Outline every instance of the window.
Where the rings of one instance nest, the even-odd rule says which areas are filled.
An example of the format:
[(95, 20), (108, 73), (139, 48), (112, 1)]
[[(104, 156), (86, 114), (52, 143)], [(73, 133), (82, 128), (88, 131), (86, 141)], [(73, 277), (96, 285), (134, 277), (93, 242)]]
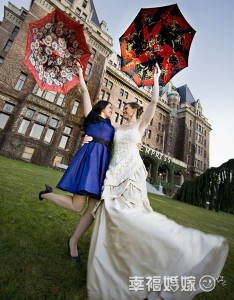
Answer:
[(64, 133), (70, 135), (72, 131), (72, 128), (67, 126), (65, 126), (64, 131)]
[(118, 100), (118, 104), (117, 106), (120, 110), (122, 102), (119, 98)]
[(107, 87), (108, 89), (112, 89), (113, 85), (114, 84), (110, 81), (108, 81)]
[(67, 144), (68, 140), (69, 137), (64, 135), (62, 135), (59, 145), (59, 148), (65, 149)]
[(81, 16), (81, 20), (82, 19), (85, 21), (87, 18), (87, 14), (83, 13)]
[(31, 109), (27, 109), (26, 114), (25, 112), (25, 117), (29, 119), (32, 119), (34, 115), (35, 111)]
[(24, 18), (27, 16), (27, 12), (23, 11), (21, 15), (23, 19)]
[(3, 107), (3, 112), (0, 112), (0, 129), (4, 129), (10, 116), (10, 115), (12, 112), (15, 106), (14, 104), (7, 102), (6, 102)]
[(30, 161), (32, 157), (35, 150), (34, 148), (26, 147), (25, 146), (22, 156), (22, 158), (28, 161)]
[(104, 98), (103, 99), (107, 101), (109, 101), (110, 97), (110, 94), (109, 93), (105, 93)]
[(189, 166), (190, 162), (190, 156), (187, 156), (187, 163)]
[(27, 130), (30, 123), (30, 121), (25, 119), (23, 119), (20, 126), (18, 130), (18, 133), (25, 134)]
[(65, 95), (63, 94), (57, 94), (56, 100), (56, 104), (60, 106), (65, 106), (63, 105), (64, 103)]
[(87, 6), (87, 0), (84, 0), (82, 6), (84, 8), (88, 7)]
[(12, 32), (12, 35), (16, 36), (18, 33), (20, 28), (17, 26), (15, 26)]
[(162, 128), (161, 130), (163, 133), (164, 129), (164, 124), (162, 124)]
[(161, 130), (161, 123), (158, 123), (158, 130)]
[(100, 97), (101, 95), (101, 99), (108, 101), (109, 101), (110, 97), (110, 94), (106, 92), (103, 90), (101, 90)]
[(151, 127), (153, 124), (153, 119), (151, 119), (150, 124)]
[(4, 57), (0, 56), (0, 64), (2, 64), (4, 60)]
[(62, 163), (63, 157), (61, 156), (57, 156), (54, 158), (53, 165), (53, 166), (57, 166), (55, 165)]
[(34, 123), (32, 129), (30, 133), (30, 137), (37, 138), (35, 139), (40, 139), (43, 131), (45, 127), (45, 126), (40, 125), (36, 123)]
[(79, 17), (81, 13), (81, 10), (78, 8), (76, 8), (76, 13)]
[(0, 113), (0, 129), (4, 129), (7, 122), (9, 118), (9, 115), (2, 113)]
[(90, 75), (92, 67), (92, 64), (90, 63), (88, 63), (86, 69), (85, 73), (86, 75)]
[(105, 91), (103, 90), (101, 90), (100, 94), (100, 98), (103, 99), (104, 97)]
[(128, 99), (128, 92), (127, 92), (122, 89), (120, 89), (120, 96), (124, 97), (124, 98)]
[(123, 120), (123, 115), (120, 115), (119, 121), (120, 119), (119, 123), (122, 124), (124, 119)]
[(77, 113), (80, 103), (79, 101), (75, 101), (73, 105), (73, 107), (71, 113), (74, 115)]
[(55, 103), (59, 106), (62, 106), (62, 108), (65, 104), (65, 95), (50, 91), (47, 91), (41, 90), (37, 84), (34, 88), (33, 93), (40, 97), (49, 101), (50, 102)]
[(159, 143), (159, 140), (160, 138), (158, 133), (156, 137), (156, 142)]
[(117, 123), (119, 118), (119, 114), (115, 112), (115, 122)]
[(15, 89), (15, 90), (20, 91), (22, 88), (27, 78), (27, 74), (26, 74), (22, 72), (21, 73), (19, 79), (16, 84)]
[(172, 137), (170, 137), (168, 141), (168, 146), (171, 146), (172, 142)]
[[(56, 97), (56, 92), (51, 91), (47, 91), (45, 92), (39, 89), (40, 91), (39, 90), (39, 95), (42, 96), (42, 97), (50, 102), (54, 102)], [(42, 91), (42, 95), (41, 93)]]
[(127, 100), (128, 98), (128, 92), (125, 91), (124, 94), (124, 96)]
[(49, 117), (48, 116), (41, 113), (38, 113), (37, 118), (36, 116), (36, 120), (44, 124), (46, 124), (48, 120)]
[(14, 107), (14, 105), (10, 103), (6, 102), (3, 108), (3, 111), (10, 113), (13, 111)]
[(49, 143), (50, 143), (54, 134), (55, 130), (50, 128), (48, 128), (45, 135), (44, 142)]
[(11, 47), (13, 42), (10, 40), (8, 40), (3, 50), (3, 51), (8, 52), (9, 51)]
[(106, 86), (107, 86), (108, 80), (109, 79), (105, 78), (103, 80), (103, 85)]
[(95, 59), (97, 51), (93, 48), (91, 50), (91, 56), (89, 56), (93, 59)]
[(145, 132), (146, 138), (149, 138), (150, 140), (151, 136), (151, 130), (146, 130)]
[(162, 120), (162, 114), (160, 112), (160, 120)]
[(50, 126), (56, 128), (58, 126), (59, 120), (52, 118), (51, 119), (49, 123)]

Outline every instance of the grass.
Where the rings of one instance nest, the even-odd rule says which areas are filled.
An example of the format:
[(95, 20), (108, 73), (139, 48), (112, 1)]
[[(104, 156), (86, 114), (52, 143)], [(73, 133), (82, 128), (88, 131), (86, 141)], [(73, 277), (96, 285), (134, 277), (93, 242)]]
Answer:
[[(55, 186), (63, 173), (52, 169), (38, 166), (21, 161), (11, 159), (0, 156), (0, 264), (0, 299), (18, 300), (23, 299), (53, 299), (86, 300), (86, 267), (92, 226), (81, 240), (80, 245), (82, 252), (82, 262), (79, 266), (68, 258), (66, 243), (68, 238), (79, 222), (80, 215), (64, 210), (52, 203), (45, 201), (38, 201), (38, 191), (44, 188), (45, 181)], [(223, 235), (228, 239), (230, 247), (229, 255), (222, 273), (227, 285), (218, 284), (212, 292), (197, 295), (195, 300), (217, 300), (225, 299), (230, 300), (234, 299), (233, 289), (234, 283), (233, 277), (234, 257), (234, 240), (233, 231), (234, 219), (233, 215), (213, 212), (161, 196), (149, 195), (153, 209), (183, 225), (191, 227), (210, 233)]]

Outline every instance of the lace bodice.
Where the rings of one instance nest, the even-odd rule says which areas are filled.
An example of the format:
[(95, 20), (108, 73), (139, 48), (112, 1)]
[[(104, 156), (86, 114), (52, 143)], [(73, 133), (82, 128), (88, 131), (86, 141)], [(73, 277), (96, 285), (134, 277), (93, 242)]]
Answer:
[(114, 139), (114, 152), (108, 170), (106, 174), (106, 178), (104, 184), (108, 184), (117, 185), (119, 184), (131, 176), (138, 168), (142, 167), (143, 162), (140, 156), (139, 151), (137, 144), (141, 142), (141, 135), (137, 127), (133, 127), (126, 130), (119, 128), (116, 129)]

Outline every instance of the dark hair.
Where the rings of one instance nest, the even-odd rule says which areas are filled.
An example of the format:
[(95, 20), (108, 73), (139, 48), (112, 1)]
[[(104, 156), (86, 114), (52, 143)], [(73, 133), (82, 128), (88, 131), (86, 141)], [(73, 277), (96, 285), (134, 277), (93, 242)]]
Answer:
[(131, 103), (127, 103), (126, 105), (130, 105), (132, 109), (137, 109), (137, 117), (136, 115), (137, 119), (141, 116), (141, 115), (143, 112), (143, 107), (141, 106), (136, 102), (129, 102)]
[(84, 128), (85, 128), (90, 124), (98, 121), (100, 119), (98, 118), (101, 113), (103, 109), (105, 109), (108, 104), (110, 104), (111, 103), (105, 100), (100, 100), (95, 104), (90, 112), (85, 119), (84, 124)]

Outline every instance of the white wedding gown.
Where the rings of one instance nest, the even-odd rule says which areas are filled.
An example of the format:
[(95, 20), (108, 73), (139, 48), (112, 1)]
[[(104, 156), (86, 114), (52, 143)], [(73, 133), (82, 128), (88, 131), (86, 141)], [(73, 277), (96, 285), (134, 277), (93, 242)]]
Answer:
[[(134, 300), (147, 298), (155, 299), (159, 296), (167, 300), (189, 300), (202, 291), (199, 285), (199, 280), (205, 275), (209, 275), (217, 279), (222, 271), (228, 252), (228, 244), (224, 237), (206, 234), (200, 231), (181, 226), (163, 215), (153, 211), (148, 200), (146, 186), (146, 177), (147, 173), (136, 145), (142, 139), (138, 129), (133, 127), (126, 130), (116, 129), (114, 141), (114, 154), (109, 166), (104, 183), (102, 198), (98, 203), (94, 211), (95, 219), (89, 254), (87, 282), (88, 300)], [(170, 289), (163, 279), (169, 278), (173, 280), (173, 275), (180, 281), (191, 276), (196, 279), (192, 288), (188, 288), (184, 291), (171, 281)], [(150, 279), (154, 280), (153, 286), (148, 284)], [(159, 279), (161, 285), (156, 285)]]

